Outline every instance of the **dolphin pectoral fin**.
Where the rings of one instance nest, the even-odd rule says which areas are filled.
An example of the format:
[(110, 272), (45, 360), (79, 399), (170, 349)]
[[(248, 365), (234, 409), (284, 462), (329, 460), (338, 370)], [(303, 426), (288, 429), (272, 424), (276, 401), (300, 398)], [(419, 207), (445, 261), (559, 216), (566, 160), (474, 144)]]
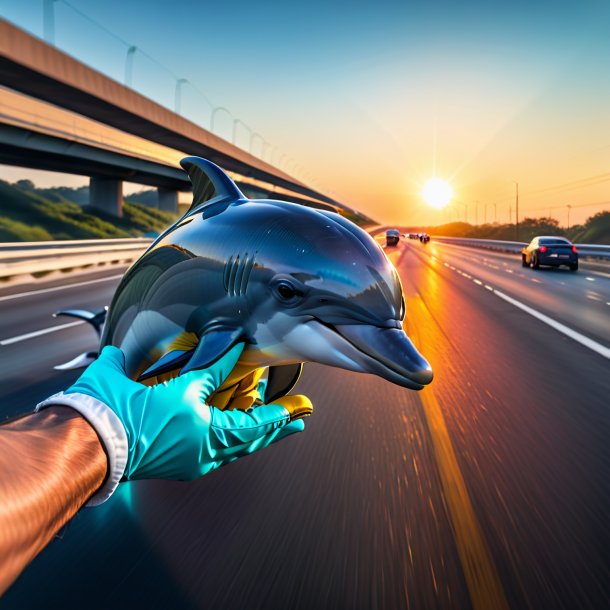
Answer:
[(56, 311), (53, 315), (53, 317), (63, 316), (72, 317), (88, 322), (95, 330), (99, 338), (101, 335), (101, 330), (107, 316), (108, 306), (94, 311), (81, 310), (73, 309)]
[(148, 368), (138, 377), (137, 381), (142, 381), (147, 379), (179, 368), (190, 359), (195, 350), (173, 350), (164, 355), (156, 362)]
[(189, 360), (180, 372), (181, 375), (190, 371), (197, 370), (209, 367), (222, 357), (242, 339), (243, 333), (242, 329), (223, 329), (209, 331), (203, 335)]
[(299, 379), (303, 369), (303, 363), (270, 367), (269, 370), (268, 379), (264, 399), (264, 403), (270, 403), (287, 394), (295, 386)]

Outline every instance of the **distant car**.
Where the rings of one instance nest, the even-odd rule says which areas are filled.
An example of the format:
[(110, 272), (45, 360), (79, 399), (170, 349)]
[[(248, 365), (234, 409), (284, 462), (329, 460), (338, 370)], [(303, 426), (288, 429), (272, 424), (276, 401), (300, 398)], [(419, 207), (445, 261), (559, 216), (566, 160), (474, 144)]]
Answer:
[(521, 254), (523, 268), (528, 266), (534, 269), (538, 269), (541, 265), (556, 266), (567, 265), (572, 272), (578, 270), (578, 252), (575, 246), (567, 239), (562, 237), (546, 236), (538, 236), (533, 239), (529, 245), (522, 250)]
[(400, 239), (400, 232), (395, 229), (390, 229), (386, 231), (386, 246), (396, 246)]
[(419, 234), (417, 233), (409, 233), (408, 235), (409, 239), (419, 239)]
[(419, 236), (420, 242), (425, 244), (429, 242), (430, 240), (430, 236), (426, 233), (420, 233)]

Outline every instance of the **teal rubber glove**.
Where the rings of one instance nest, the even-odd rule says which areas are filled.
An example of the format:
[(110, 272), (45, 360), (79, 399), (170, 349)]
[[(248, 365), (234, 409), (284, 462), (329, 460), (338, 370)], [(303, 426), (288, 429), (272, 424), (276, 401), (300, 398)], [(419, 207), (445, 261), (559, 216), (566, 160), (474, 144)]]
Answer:
[(65, 405), (77, 409), (97, 431), (105, 447), (109, 463), (109, 474), (105, 483), (87, 505), (101, 504), (111, 495), (120, 480), (152, 478), (191, 480), (265, 447), (278, 440), (304, 429), (302, 420), (291, 421), (291, 413), (279, 404), (262, 405), (246, 411), (230, 410), (223, 411), (207, 405), (206, 400), (226, 379), (238, 360), (243, 348), (241, 343), (208, 369), (195, 371), (154, 386), (145, 386), (128, 378), (125, 372), (124, 356), (119, 348), (106, 346), (100, 356), (67, 391), (54, 395), (38, 405), (37, 409), (53, 405)]

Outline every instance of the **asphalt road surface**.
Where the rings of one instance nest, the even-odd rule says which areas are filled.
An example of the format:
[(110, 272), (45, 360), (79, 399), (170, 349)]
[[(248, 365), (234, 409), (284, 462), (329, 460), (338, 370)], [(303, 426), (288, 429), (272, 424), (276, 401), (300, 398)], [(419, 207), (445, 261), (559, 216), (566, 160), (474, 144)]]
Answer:
[[(297, 390), (310, 396), (316, 407), (304, 433), (190, 483), (148, 481), (125, 484), (103, 507), (83, 510), (24, 573), (0, 602), (0, 608), (58, 608), (355, 609), (596, 609), (610, 606), (610, 276), (598, 273), (523, 269), (518, 258), (464, 248), (405, 242), (387, 252), (399, 269), (407, 301), (407, 330), (435, 370), (435, 382), (418, 394), (376, 378), (308, 364)], [(60, 307), (96, 307), (109, 303), (117, 278), (91, 282), (88, 276), (66, 280), (82, 285), (15, 297), (37, 286), (1, 289), (0, 300), (0, 403), (3, 417), (29, 409), (40, 399), (68, 385), (79, 373), (53, 371), (51, 367), (95, 346), (95, 334), (83, 324), (40, 335), (36, 332), (71, 321), (48, 317)]]

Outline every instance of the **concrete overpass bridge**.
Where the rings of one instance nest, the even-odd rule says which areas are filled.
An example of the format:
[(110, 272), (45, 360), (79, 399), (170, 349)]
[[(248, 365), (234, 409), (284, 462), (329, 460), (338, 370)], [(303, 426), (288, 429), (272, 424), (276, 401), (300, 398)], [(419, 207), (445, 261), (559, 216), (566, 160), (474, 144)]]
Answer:
[(158, 188), (159, 208), (167, 210), (177, 209), (178, 191), (190, 191), (190, 182), (178, 165), (179, 159), (188, 154), (208, 158), (230, 172), (246, 193), (252, 196), (281, 198), (320, 207), (353, 211), (275, 167), (99, 72), (4, 20), (0, 22), (0, 163), (89, 176), (91, 205), (117, 215), (122, 213), (122, 181), (128, 181)]

